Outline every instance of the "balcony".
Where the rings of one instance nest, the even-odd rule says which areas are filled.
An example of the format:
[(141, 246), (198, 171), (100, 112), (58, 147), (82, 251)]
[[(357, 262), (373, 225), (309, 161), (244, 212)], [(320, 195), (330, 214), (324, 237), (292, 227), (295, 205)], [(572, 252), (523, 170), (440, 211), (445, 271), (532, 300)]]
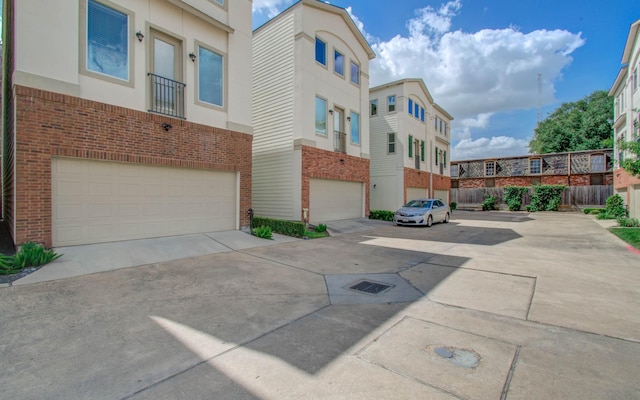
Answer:
[(180, 82), (151, 73), (147, 73), (150, 79), (150, 109), (147, 111), (174, 117), (184, 119), (184, 102), (185, 84)]
[(346, 133), (337, 131), (334, 131), (334, 149), (336, 152), (345, 153), (346, 155)]

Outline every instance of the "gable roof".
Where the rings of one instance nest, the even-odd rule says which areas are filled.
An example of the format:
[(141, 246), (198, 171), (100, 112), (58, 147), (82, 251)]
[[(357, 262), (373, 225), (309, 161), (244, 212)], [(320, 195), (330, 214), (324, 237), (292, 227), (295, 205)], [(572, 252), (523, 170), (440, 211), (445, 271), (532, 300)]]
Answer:
[(377, 56), (359, 29), (351, 18), (348, 12), (344, 8), (330, 4), (326, 2), (318, 0), (300, 0), (284, 10), (279, 14), (259, 27), (254, 30), (254, 34), (264, 27), (269, 25), (274, 21), (278, 19), (283, 15), (299, 7), (309, 6), (318, 9), (341, 16), (360, 44), (367, 54), (370, 60)]

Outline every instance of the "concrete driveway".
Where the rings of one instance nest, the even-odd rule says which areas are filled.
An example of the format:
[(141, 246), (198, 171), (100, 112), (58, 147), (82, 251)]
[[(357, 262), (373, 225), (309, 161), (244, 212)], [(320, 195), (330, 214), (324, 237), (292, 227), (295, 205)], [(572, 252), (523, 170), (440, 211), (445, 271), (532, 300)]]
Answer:
[(333, 238), (278, 243), (268, 246), (243, 246), (224, 252), (0, 289), (0, 387), (6, 399), (387, 399), (640, 399), (640, 257), (588, 215), (566, 213), (455, 212), (451, 223), (425, 228), (398, 227), (381, 222), (355, 229), (335, 226)]

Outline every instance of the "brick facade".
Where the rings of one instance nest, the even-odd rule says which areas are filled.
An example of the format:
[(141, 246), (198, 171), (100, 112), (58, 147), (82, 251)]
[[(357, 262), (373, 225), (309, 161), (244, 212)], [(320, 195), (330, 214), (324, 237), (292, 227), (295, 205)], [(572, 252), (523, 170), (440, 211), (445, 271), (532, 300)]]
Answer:
[[(310, 179), (314, 178), (338, 180), (356, 182), (363, 182), (365, 189), (365, 215), (369, 215), (370, 181), (370, 160), (341, 153), (324, 150), (302, 145), (302, 208), (309, 209), (310, 199)], [(300, 218), (302, 219), (302, 209)]]
[(617, 190), (628, 188), (629, 186), (636, 185), (640, 185), (640, 178), (633, 176), (622, 168), (617, 168), (614, 172), (615, 180), (615, 184), (614, 188)]
[[(449, 191), (451, 187), (451, 177), (440, 175), (405, 167), (404, 170), (404, 203), (412, 199), (407, 199), (407, 188), (423, 188), (427, 190), (428, 196), (433, 196), (435, 190), (444, 190)], [(430, 187), (431, 184), (434, 187)]]
[[(21, 244), (27, 241), (41, 242), (46, 246), (52, 246), (52, 217), (51, 168), (53, 156), (201, 169), (235, 171), (240, 172), (240, 226), (249, 224), (246, 212), (251, 206), (251, 162), (252, 135), (193, 123), (186, 121), (31, 88), (16, 86), (14, 90), (16, 146), (15, 152), (16, 168), (15, 201), (9, 208), (15, 207), (15, 244)], [(167, 131), (161, 127), (165, 121), (173, 127)]]

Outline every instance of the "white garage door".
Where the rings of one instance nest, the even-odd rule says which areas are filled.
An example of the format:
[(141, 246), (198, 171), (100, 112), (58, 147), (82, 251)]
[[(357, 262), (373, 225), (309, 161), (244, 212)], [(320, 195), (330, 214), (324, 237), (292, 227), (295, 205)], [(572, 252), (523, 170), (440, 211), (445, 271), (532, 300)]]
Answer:
[(363, 183), (333, 180), (317, 179), (310, 179), (310, 221), (314, 223), (345, 219), (360, 218), (364, 216)]
[(407, 195), (407, 202), (408, 202), (414, 199), (426, 198), (428, 197), (427, 190), (426, 188), (407, 187), (406, 191)]
[(449, 204), (449, 191), (445, 190), (435, 190), (434, 193), (434, 198), (439, 199), (441, 199), (445, 204)]
[(236, 229), (237, 179), (236, 172), (201, 170), (62, 158), (54, 158), (52, 162), (52, 227), (53, 245), (58, 246), (104, 242)]

